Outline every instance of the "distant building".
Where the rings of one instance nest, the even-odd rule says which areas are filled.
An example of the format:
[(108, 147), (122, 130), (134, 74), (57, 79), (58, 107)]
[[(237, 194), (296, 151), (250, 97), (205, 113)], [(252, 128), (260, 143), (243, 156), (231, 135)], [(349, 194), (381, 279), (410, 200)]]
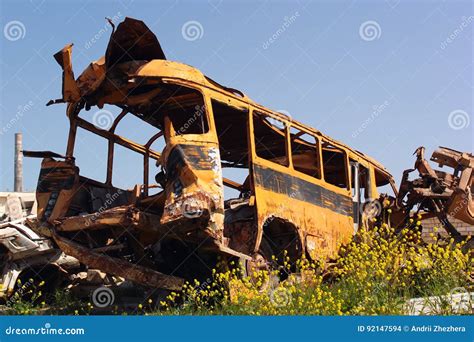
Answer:
[[(434, 233), (435, 235), (439, 234), (442, 236), (449, 236), (445, 230), (439, 220), (435, 217), (428, 219), (422, 221), (422, 225), (423, 229), (422, 233), (423, 239), (427, 242), (433, 242), (433, 238), (429, 234)], [(448, 217), (450, 221), (457, 230), (463, 235), (469, 235), (474, 236), (474, 226), (453, 218), (452, 217)], [(436, 232), (433, 231), (435, 227), (438, 228)]]

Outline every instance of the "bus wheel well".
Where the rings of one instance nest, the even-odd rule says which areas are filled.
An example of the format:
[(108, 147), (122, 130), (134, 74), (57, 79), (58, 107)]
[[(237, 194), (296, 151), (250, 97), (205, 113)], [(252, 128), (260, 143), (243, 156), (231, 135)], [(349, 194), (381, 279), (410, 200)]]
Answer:
[(283, 265), (285, 253), (288, 256), (290, 263), (295, 263), (303, 254), (303, 246), (297, 227), (292, 223), (287, 220), (275, 217), (270, 217), (263, 226), (263, 235), (267, 240), (271, 246), (278, 263)]
[(36, 285), (37, 287), (43, 280), (45, 283), (45, 290), (51, 289), (52, 290), (58, 286), (61, 282), (62, 278), (64, 275), (61, 270), (57, 265), (53, 264), (40, 264), (36, 265), (27, 267), (21, 271), (18, 278), (21, 280), (21, 284), (28, 284), (28, 286)]

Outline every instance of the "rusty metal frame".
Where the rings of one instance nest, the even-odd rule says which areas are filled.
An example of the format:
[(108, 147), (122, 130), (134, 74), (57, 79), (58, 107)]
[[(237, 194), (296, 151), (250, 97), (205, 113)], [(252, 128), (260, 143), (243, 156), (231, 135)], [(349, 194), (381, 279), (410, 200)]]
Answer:
[[(405, 213), (404, 219), (401, 223), (406, 224), (412, 210), (416, 207), (422, 219), (437, 217), (445, 231), (458, 242), (465, 238), (450, 221), (451, 217), (469, 224), (474, 224), (474, 208), (472, 197), (474, 158), (472, 154), (460, 152), (449, 148), (441, 147), (433, 152), (431, 161), (438, 163), (440, 167), (445, 166), (453, 168), (452, 173), (440, 170), (434, 170), (425, 158), (425, 149), (422, 145), (415, 152), (417, 158), (413, 169), (404, 170), (395, 205), (396, 209)], [(409, 174), (418, 170), (419, 177), (409, 181)]]
[(78, 127), (97, 135), (107, 140), (108, 145), (107, 160), (106, 180), (103, 184), (108, 186), (112, 186), (113, 163), (114, 155), (114, 146), (117, 144), (134, 152), (141, 154), (144, 158), (143, 164), (144, 168), (143, 178), (143, 192), (145, 196), (148, 195), (149, 182), (148, 175), (149, 157), (157, 161), (158, 161), (161, 155), (160, 153), (151, 149), (150, 146), (159, 138), (163, 136), (163, 132), (159, 131), (148, 140), (146, 144), (142, 145), (127, 139), (115, 133), (116, 128), (120, 122), (127, 114), (131, 114), (125, 107), (115, 119), (110, 128), (106, 130), (97, 127), (85, 119), (78, 116), (78, 113), (72, 117), (70, 115), (70, 126), (68, 140), (67, 156), (72, 158), (74, 153), (75, 141)]
[[(75, 188), (79, 187), (78, 169), (73, 164), (77, 126), (108, 141), (106, 182), (91, 185), (112, 188), (115, 143), (143, 156), (143, 183), (126, 202), (126, 207), (122, 202), (98, 215), (63, 217), (72, 198), (75, 189), (59, 190), (68, 200), (61, 199), (60, 213), (46, 222), (54, 226), (54, 238), (61, 248), (91, 266), (100, 268), (109, 273), (131, 278), (142, 283), (179, 289), (181, 280), (172, 279), (147, 269), (136, 267), (119, 259), (115, 260), (100, 255), (63, 236), (61, 228), (72, 230), (101, 229), (108, 226), (122, 228), (120, 215), (126, 208), (143, 214), (144, 222), (132, 226), (138, 234), (146, 235), (139, 228), (145, 225), (150, 233), (157, 230), (147, 244), (154, 243), (160, 238), (161, 230), (172, 227), (175, 234), (192, 243), (208, 242), (203, 250), (245, 258), (258, 251), (264, 232), (279, 238), (287, 233), (286, 229), (294, 229), (296, 250), (302, 256), (309, 242), (320, 239), (323, 243), (320, 247), (334, 254), (337, 243), (347, 241), (353, 233), (350, 159), (363, 160), (370, 172), (370, 177), (375, 180), (374, 168), (391, 179), (390, 174), (375, 160), (323, 134), (317, 130), (255, 103), (243, 93), (220, 85), (206, 77), (198, 70), (184, 64), (166, 60), (156, 38), (142, 22), (128, 18), (113, 33), (121, 32), (133, 42), (137, 29), (147, 36), (146, 44), (138, 44), (137, 51), (121, 57), (118, 47), (120, 39), (111, 38), (105, 59), (92, 63), (76, 81), (72, 76), (71, 55), (70, 46), (61, 51), (63, 72), (67, 75), (62, 102), (68, 102), (68, 115), (70, 123), (66, 160), (64, 168), (74, 180)], [(240, 190), (243, 185), (222, 176), (222, 162), (220, 158), (215, 116), (211, 98), (233, 107), (245, 108), (247, 117), (247, 150), (251, 195), (242, 202), (248, 209), (251, 234), (257, 234), (247, 241), (244, 249), (233, 249), (224, 234), (226, 209), (222, 184)], [(191, 134), (185, 137), (175, 133), (169, 118), (165, 120), (164, 126), (143, 145), (116, 134), (116, 128), (124, 117), (140, 111), (137, 106), (159, 94), (162, 83), (192, 89), (200, 94), (204, 105), (203, 112), (207, 120), (209, 131), (202, 134)], [(287, 165), (283, 166), (257, 156), (253, 116), (257, 111), (267, 117), (278, 120), (285, 124), (284, 133)], [(320, 179), (295, 170), (290, 133), (292, 127), (312, 136), (317, 144)], [(324, 168), (323, 147), (325, 142), (344, 154), (344, 174), (347, 185), (344, 189), (327, 182)], [(93, 105), (102, 108), (106, 104), (123, 108), (109, 129), (101, 129), (78, 115), (84, 106), (88, 111)], [(166, 169), (166, 184), (162, 193), (156, 197), (149, 195), (150, 157)], [(185, 92), (177, 97), (164, 92), (181, 106), (194, 105), (195, 95)], [(195, 220), (186, 216), (186, 205), (200, 207), (205, 214)], [(164, 156), (151, 148), (152, 144), (163, 135), (166, 141)], [(266, 172), (278, 173), (275, 183), (256, 182)], [(277, 217), (279, 226), (263, 227), (270, 217)], [(157, 86), (153, 91), (143, 88), (133, 91), (143, 84)], [(49, 202), (46, 191), (41, 199), (43, 207)], [(154, 106), (145, 109), (151, 116), (156, 110)], [(86, 228), (83, 224), (88, 218), (93, 220)], [(45, 168), (56, 161), (45, 160)], [(114, 82), (120, 79), (120, 90)], [(149, 210), (147, 206), (152, 204), (156, 206)], [(134, 56), (140, 56), (140, 60), (133, 60)], [(285, 208), (279, 213), (280, 204)], [(122, 61), (117, 66), (113, 61)], [(138, 193), (143, 197), (137, 201)], [(296, 193), (295, 199), (289, 192)], [(74, 91), (76, 85), (80, 94)]]

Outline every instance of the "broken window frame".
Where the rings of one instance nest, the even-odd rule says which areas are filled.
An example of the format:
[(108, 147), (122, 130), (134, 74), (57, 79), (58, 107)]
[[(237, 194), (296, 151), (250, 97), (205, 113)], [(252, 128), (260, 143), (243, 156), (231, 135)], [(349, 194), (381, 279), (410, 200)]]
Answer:
[[(327, 139), (323, 138), (321, 141), (321, 145), (320, 149), (321, 151), (322, 165), (321, 163), (322, 178), (326, 184), (330, 186), (338, 189), (345, 190), (349, 193), (351, 192), (351, 186), (349, 158), (348, 152), (345, 147), (342, 147), (335, 144)], [(338, 150), (343, 156), (344, 164), (344, 168), (345, 188), (327, 181), (327, 173), (325, 167), (326, 161), (324, 157), (324, 150), (327, 145), (331, 148)]]
[[(208, 98), (208, 100), (212, 114), (212, 126), (216, 134), (220, 151), (222, 147), (220, 142), (222, 133), (218, 131), (216, 119), (216, 110), (217, 106), (225, 106), (229, 108), (229, 110), (234, 110), (244, 114), (246, 122), (245, 121), (246, 152), (247, 156), (244, 163), (244, 159), (239, 160), (237, 163), (229, 162), (221, 152), (221, 166), (223, 171), (227, 168), (233, 169), (231, 168), (247, 170), (246, 178), (242, 183), (233, 179), (222, 176), (223, 184), (227, 187), (241, 192), (241, 195), (246, 190), (251, 193), (253, 188), (251, 174), (252, 152), (250, 121), (252, 117), (248, 105), (244, 105), (240, 102), (228, 97), (226, 101), (212, 93)], [(244, 188), (247, 178), (248, 180), (248, 190)], [(223, 194), (226, 194), (225, 189)]]
[[(289, 138), (288, 136), (289, 144), (289, 154), (290, 154), (289, 158), (291, 162), (291, 169), (296, 172), (299, 176), (303, 175), (311, 179), (322, 180), (323, 178), (322, 158), (321, 147), (321, 139), (317, 135), (312, 133), (305, 129), (297, 126), (293, 124), (289, 124)], [(312, 175), (296, 169), (294, 166), (293, 151), (293, 142), (291, 130), (293, 128), (299, 131), (299, 133), (297, 133), (299, 136), (308, 135), (314, 139), (315, 150), (317, 154), (316, 158), (317, 162), (318, 174), (317, 176)], [(313, 143), (308, 142), (303, 139), (300, 139), (311, 145)]]
[[(373, 179), (371, 176), (371, 165), (361, 160), (357, 160), (349, 156), (350, 171), (351, 169), (350, 178), (350, 184), (351, 194), (354, 200), (356, 194), (354, 192), (357, 185), (359, 187), (358, 191), (359, 199), (363, 203), (368, 200), (372, 198), (373, 188)], [(355, 166), (357, 167), (358, 178), (357, 181), (354, 177), (353, 168)], [(360, 189), (364, 190), (363, 197), (362, 195)], [(362, 184), (364, 182), (367, 184)], [(363, 179), (365, 176), (365, 180)]]
[[(395, 183), (390, 175), (388, 174), (383, 170), (378, 168), (374, 168), (374, 182), (375, 186), (377, 189), (377, 193), (382, 193), (395, 197), (397, 196), (398, 190)], [(380, 190), (385, 190), (383, 187), (388, 186), (391, 193), (389, 192), (383, 192)]]
[[(288, 122), (259, 108), (252, 108), (249, 119), (252, 123), (252, 127), (251, 138), (253, 142), (251, 146), (252, 150), (252, 155), (260, 160), (271, 163), (273, 165), (277, 165), (286, 169), (291, 168), (291, 159), (289, 141), (289, 128), (290, 126)], [(281, 131), (284, 131), (284, 138), (285, 149), (284, 164), (275, 161), (261, 156), (258, 152), (257, 145), (257, 141), (258, 137), (255, 131), (255, 118), (259, 116), (263, 117), (267, 121), (269, 126), (275, 126), (267, 119), (278, 121), (284, 125), (284, 130), (282, 128)]]
[[(165, 85), (173, 85), (194, 90), (199, 93), (203, 101), (204, 112), (203, 113), (207, 121), (208, 130), (206, 132), (197, 134), (193, 133), (185, 134), (176, 134), (176, 131), (171, 122), (168, 118), (168, 123), (164, 122), (163, 133), (166, 139), (177, 139), (187, 141), (192, 141), (199, 137), (197, 140), (210, 142), (215, 141), (215, 134), (216, 130), (211, 102), (212, 96), (208, 93), (204, 87), (184, 81), (173, 79), (163, 78), (159, 80)], [(169, 130), (167, 138), (167, 130)], [(166, 141), (167, 145), (168, 141)]]
[[(159, 164), (161, 153), (150, 148), (154, 142), (161, 137), (166, 138), (165, 131), (165, 127), (161, 130), (157, 127), (158, 132), (149, 138), (145, 144), (141, 144), (126, 138), (115, 133), (116, 128), (122, 119), (127, 115), (135, 115), (125, 107), (116, 106), (123, 109), (114, 120), (111, 126), (108, 130), (97, 127), (92, 123), (79, 115), (84, 109), (74, 113), (74, 108), (69, 108), (70, 125), (66, 155), (69, 158), (74, 158), (75, 141), (78, 127), (102, 137), (108, 141), (107, 166), (107, 173), (105, 183), (84, 177), (90, 181), (105, 186), (113, 187), (113, 167), (114, 145), (117, 144), (143, 156), (143, 183), (139, 185), (141, 197), (148, 197), (150, 185), (149, 178), (149, 172), (150, 158)], [(169, 138), (179, 138), (187, 140), (193, 140), (193, 136), (211, 136), (215, 130), (215, 126), (209, 108), (209, 98), (204, 93), (200, 87), (194, 86), (187, 83), (176, 81), (162, 80), (165, 85), (170, 84), (191, 89), (199, 93), (201, 97), (204, 110), (203, 114), (207, 122), (207, 132), (199, 134), (192, 133), (186, 134), (177, 134), (172, 124), (169, 124), (170, 130)]]
[(112, 187), (113, 164), (114, 150), (114, 145), (117, 144), (134, 152), (141, 154), (143, 157), (143, 177), (142, 192), (143, 196), (147, 196), (149, 188), (149, 162), (150, 158), (156, 161), (160, 159), (160, 153), (151, 149), (150, 146), (159, 138), (163, 135), (163, 131), (160, 130), (154, 135), (144, 144), (138, 144), (119, 135), (115, 134), (115, 130), (120, 121), (128, 114), (134, 115), (123, 107), (121, 112), (114, 120), (110, 128), (107, 130), (96, 127), (95, 125), (83, 118), (78, 113), (70, 118), (70, 127), (66, 154), (68, 158), (74, 158), (75, 141), (78, 127), (102, 137), (108, 141), (107, 168), (106, 183), (90, 179), (89, 180), (104, 186)]
[[(170, 138), (177, 137), (188, 137), (188, 139), (192, 139), (192, 136), (201, 136), (211, 134), (215, 129), (214, 125), (211, 125), (211, 118), (208, 107), (208, 102), (206, 97), (201, 89), (192, 86), (186, 85), (181, 84), (173, 82), (165, 82), (169, 84), (174, 84), (179, 86), (188, 88), (193, 90), (200, 94), (202, 101), (201, 111), (199, 115), (200, 120), (205, 119), (202, 121), (203, 127), (207, 128), (201, 133), (179, 133), (182, 129), (174, 126), (176, 125), (168, 115), (164, 116), (167, 117), (170, 122), (166, 125), (170, 130), (169, 134)], [(180, 107), (182, 106), (177, 102)]]

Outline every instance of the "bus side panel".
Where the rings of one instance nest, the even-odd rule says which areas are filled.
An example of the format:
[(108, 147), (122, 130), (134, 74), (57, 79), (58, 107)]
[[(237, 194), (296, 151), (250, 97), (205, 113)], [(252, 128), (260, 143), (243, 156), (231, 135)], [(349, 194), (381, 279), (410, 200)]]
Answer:
[[(348, 196), (333, 191), (321, 185), (309, 182), (287, 172), (280, 171), (281, 166), (260, 161), (253, 164), (253, 170), (258, 219), (259, 233), (257, 241), (257, 248), (266, 226), (274, 218), (280, 218), (293, 224), (298, 230), (300, 240), (305, 242), (303, 248), (305, 248), (313, 259), (324, 258), (335, 254), (339, 245), (348, 242), (352, 236), (353, 230), (352, 207), (352, 199)], [(282, 251), (273, 251), (277, 253)]]

